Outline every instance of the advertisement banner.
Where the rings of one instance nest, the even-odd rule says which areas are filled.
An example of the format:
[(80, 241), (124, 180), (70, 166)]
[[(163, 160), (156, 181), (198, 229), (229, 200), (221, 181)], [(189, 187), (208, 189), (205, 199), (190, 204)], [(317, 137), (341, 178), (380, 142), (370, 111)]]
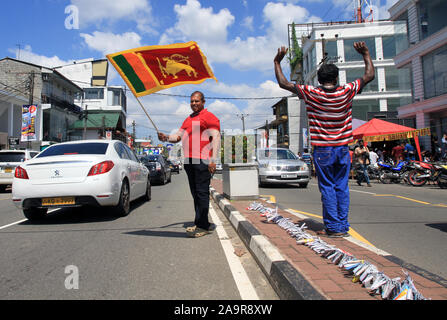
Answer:
[(22, 108), (22, 124), (21, 137), (21, 141), (35, 141), (37, 140), (36, 135), (36, 124), (37, 106), (35, 105), (23, 105)]

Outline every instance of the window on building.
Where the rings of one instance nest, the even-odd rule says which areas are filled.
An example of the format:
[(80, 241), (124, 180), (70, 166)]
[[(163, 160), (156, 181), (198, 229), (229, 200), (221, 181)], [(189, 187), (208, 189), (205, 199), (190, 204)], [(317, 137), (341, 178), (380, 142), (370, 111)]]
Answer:
[(411, 97), (403, 97), (401, 98), (391, 98), (387, 99), (387, 111), (397, 111), (397, 108), (413, 103)]
[(117, 106), (122, 105), (121, 92), (122, 92), (120, 89), (110, 88), (107, 90), (112, 93), (111, 99), (112, 105)]
[(426, 99), (441, 95), (447, 93), (447, 45), (445, 45), (422, 57), (423, 68), (424, 78), (424, 83), (425, 97)]
[(85, 90), (84, 88), (85, 99), (104, 99), (104, 89), (102, 88), (86, 88)]
[(355, 61), (363, 61), (363, 57), (355, 50), (353, 46), (354, 42), (363, 41), (365, 42), (370, 52), (371, 57), (374, 61), (376, 58), (376, 51), (375, 38), (363, 38), (361, 39), (345, 39), (344, 41), (345, 59), (346, 62)]
[(419, 3), (420, 30), (421, 38), (422, 40), (432, 35), (447, 26), (447, 19), (445, 18), (445, 14), (447, 11), (447, 1), (443, 0), (419, 0), (418, 5)]
[[(363, 77), (365, 70), (364, 68), (354, 68), (352, 69), (346, 69), (346, 81), (347, 83), (352, 82), (358, 79)], [(362, 92), (377, 92), (378, 90), (378, 82), (377, 69), (375, 73), (376, 75), (374, 80), (373, 80), (365, 86)]]
[(377, 99), (373, 99), (369, 100), (355, 100), (353, 101), (352, 112), (352, 117), (356, 119), (365, 120), (363, 121), (368, 121), (367, 117), (367, 113), (370, 112), (378, 112), (380, 111), (379, 100)]
[(385, 60), (386, 59), (392, 59), (403, 51), (407, 49), (408, 47), (408, 39), (406, 34), (395, 34), (397, 35), (390, 36), (386, 36), (382, 37), (383, 55)]
[(328, 59), (327, 63), (337, 63), (338, 61), (337, 44), (336, 40), (325, 41), (325, 51), (327, 54), (327, 59)]
[(411, 91), (411, 73), (409, 68), (402, 68), (398, 69), (394, 67), (385, 67), (386, 90), (387, 91)]
[(316, 48), (314, 45), (313, 47), (310, 54), (310, 64), (309, 68), (311, 68), (308, 70), (313, 70), (313, 68), (315, 68), (317, 64), (316, 61)]

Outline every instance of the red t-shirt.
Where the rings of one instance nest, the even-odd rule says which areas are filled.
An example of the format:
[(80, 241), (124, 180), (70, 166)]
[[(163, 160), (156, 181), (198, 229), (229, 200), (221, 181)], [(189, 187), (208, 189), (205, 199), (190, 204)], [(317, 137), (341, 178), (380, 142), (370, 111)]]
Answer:
[(212, 147), (211, 142), (212, 138), (210, 132), (211, 128), (220, 132), (220, 122), (217, 117), (206, 109), (202, 109), (198, 114), (193, 114), (187, 117), (181, 126), (181, 130), (183, 130), (182, 141), (183, 149), (185, 157), (195, 159), (209, 160), (212, 155)]

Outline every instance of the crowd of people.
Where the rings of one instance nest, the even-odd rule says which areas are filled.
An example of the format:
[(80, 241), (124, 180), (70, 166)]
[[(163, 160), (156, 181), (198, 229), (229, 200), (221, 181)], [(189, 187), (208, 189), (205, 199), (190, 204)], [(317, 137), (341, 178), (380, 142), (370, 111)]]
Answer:
[[(376, 142), (365, 144), (363, 140), (359, 140), (355, 145), (350, 146), (351, 166), (351, 177), (356, 178), (358, 186), (362, 186), (362, 182), (366, 182), (367, 186), (371, 187), (368, 171), (368, 166), (374, 167), (379, 161), (396, 164), (402, 161), (413, 161), (418, 160), (416, 147), (409, 140), (405, 141)], [(436, 137), (432, 138), (432, 151), (422, 149), (421, 152), (422, 161), (426, 162), (447, 161), (447, 133), (444, 133), (440, 144), (437, 144)], [(304, 149), (303, 155), (299, 151), (298, 157), (306, 163), (311, 169), (312, 174), (314, 174), (312, 157), (308, 149)]]

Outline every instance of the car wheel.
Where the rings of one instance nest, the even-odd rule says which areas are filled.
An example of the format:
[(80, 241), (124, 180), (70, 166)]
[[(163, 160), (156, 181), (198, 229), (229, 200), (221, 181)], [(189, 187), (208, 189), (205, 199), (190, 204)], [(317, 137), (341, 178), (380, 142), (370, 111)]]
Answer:
[(172, 176), (172, 170), (169, 175), (169, 178), (167, 182), (169, 182), (170, 184)]
[(129, 186), (127, 180), (123, 180), (119, 201), (118, 205), (115, 207), (115, 211), (117, 215), (123, 217), (128, 215), (130, 211), (130, 197)]
[(144, 198), (146, 201), (150, 201), (151, 199), (151, 184), (149, 178), (147, 182), (146, 192), (144, 196)]
[(23, 209), (23, 212), (26, 218), (31, 221), (36, 221), (44, 219), (46, 214), (48, 210), (47, 208), (30, 208), (26, 209)]

